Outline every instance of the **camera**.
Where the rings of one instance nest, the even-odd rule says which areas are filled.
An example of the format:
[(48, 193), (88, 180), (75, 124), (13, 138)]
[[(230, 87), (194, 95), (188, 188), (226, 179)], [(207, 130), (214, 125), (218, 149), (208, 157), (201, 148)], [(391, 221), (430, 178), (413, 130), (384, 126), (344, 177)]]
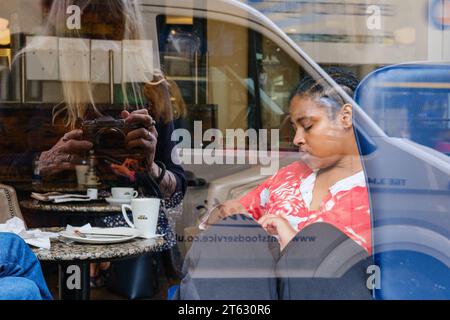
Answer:
[(92, 120), (85, 120), (81, 122), (81, 128), (83, 131), (83, 139), (93, 143), (95, 153), (99, 156), (110, 156), (116, 158), (121, 158), (132, 157), (137, 159), (145, 157), (137, 150), (131, 150), (126, 148), (126, 137), (129, 132), (144, 127), (140, 124), (127, 124), (124, 119), (116, 119), (109, 117), (105, 117)]

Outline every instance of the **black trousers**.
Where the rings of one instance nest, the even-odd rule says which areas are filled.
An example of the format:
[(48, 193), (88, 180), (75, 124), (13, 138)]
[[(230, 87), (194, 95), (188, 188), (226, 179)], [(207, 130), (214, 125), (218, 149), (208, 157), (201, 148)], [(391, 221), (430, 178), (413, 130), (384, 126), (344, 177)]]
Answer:
[(311, 299), (371, 299), (371, 293), (366, 284), (368, 276), (366, 268), (372, 264), (371, 258), (364, 249), (335, 227), (325, 223), (317, 223), (303, 228), (281, 253), (276, 238), (268, 235), (257, 222), (244, 215), (236, 215), (223, 220), (197, 236), (186, 256), (183, 267), (183, 278), (175, 299), (192, 300), (219, 300), (240, 299), (244, 300)]

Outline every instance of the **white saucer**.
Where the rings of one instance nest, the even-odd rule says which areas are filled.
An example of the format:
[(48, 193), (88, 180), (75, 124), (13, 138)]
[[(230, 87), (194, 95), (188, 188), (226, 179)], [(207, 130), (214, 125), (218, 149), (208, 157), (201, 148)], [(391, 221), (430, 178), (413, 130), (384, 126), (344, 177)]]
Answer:
[(110, 198), (105, 198), (105, 199), (109, 204), (114, 205), (130, 204), (132, 199), (121, 199), (109, 197)]
[(140, 233), (134, 229), (130, 228), (119, 227), (117, 228), (93, 228), (88, 231), (97, 234), (95, 235), (89, 235), (82, 237), (78, 235), (72, 231), (62, 231), (59, 233), (62, 237), (78, 242), (82, 243), (95, 244), (110, 244), (124, 242), (139, 237)]
[(127, 227), (103, 228), (98, 228), (94, 227), (83, 233), (86, 235), (83, 237), (77, 234), (73, 231), (68, 231), (66, 230), (59, 232), (59, 235), (67, 239), (78, 242), (82, 243), (93, 244), (111, 244), (123, 242), (131, 240), (136, 238), (151, 239), (161, 238), (166, 234), (156, 234), (149, 236), (142, 236), (140, 232), (136, 229)]

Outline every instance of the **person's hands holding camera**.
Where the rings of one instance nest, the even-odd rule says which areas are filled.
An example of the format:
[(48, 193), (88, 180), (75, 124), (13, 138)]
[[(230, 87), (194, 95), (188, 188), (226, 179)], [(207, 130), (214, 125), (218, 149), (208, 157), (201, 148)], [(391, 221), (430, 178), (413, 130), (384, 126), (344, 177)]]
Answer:
[(155, 157), (158, 134), (155, 126), (155, 122), (146, 109), (142, 109), (130, 112), (124, 110), (121, 115), (123, 119), (125, 119), (126, 124), (138, 124), (142, 126), (142, 128), (136, 129), (129, 132), (126, 137), (126, 147), (129, 149), (140, 149), (145, 156), (145, 161), (146, 169), (155, 177), (159, 176), (160, 168), (154, 162)]
[(73, 170), (75, 166), (75, 161), (79, 156), (84, 154), (94, 147), (90, 141), (83, 140), (83, 131), (79, 129), (76, 129), (66, 133), (50, 150), (41, 153), (39, 160), (39, 166), (40, 174), (44, 177), (56, 174), (66, 170)]

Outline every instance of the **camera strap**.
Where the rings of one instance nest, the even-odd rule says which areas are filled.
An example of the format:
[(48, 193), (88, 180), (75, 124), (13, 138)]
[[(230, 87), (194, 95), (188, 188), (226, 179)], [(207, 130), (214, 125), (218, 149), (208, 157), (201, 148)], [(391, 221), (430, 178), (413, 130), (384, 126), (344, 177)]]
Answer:
[(154, 161), (158, 166), (161, 170), (161, 171), (160, 175), (156, 178), (156, 182), (158, 186), (162, 181), (165, 175), (166, 171), (166, 167), (164, 163), (160, 161)]
[(141, 179), (136, 179), (137, 186), (145, 188), (149, 196), (154, 196), (163, 199), (163, 195), (158, 184), (154, 179), (149, 172), (145, 171), (147, 172), (143, 172), (140, 174), (142, 178), (142, 182), (140, 184), (139, 181)]

